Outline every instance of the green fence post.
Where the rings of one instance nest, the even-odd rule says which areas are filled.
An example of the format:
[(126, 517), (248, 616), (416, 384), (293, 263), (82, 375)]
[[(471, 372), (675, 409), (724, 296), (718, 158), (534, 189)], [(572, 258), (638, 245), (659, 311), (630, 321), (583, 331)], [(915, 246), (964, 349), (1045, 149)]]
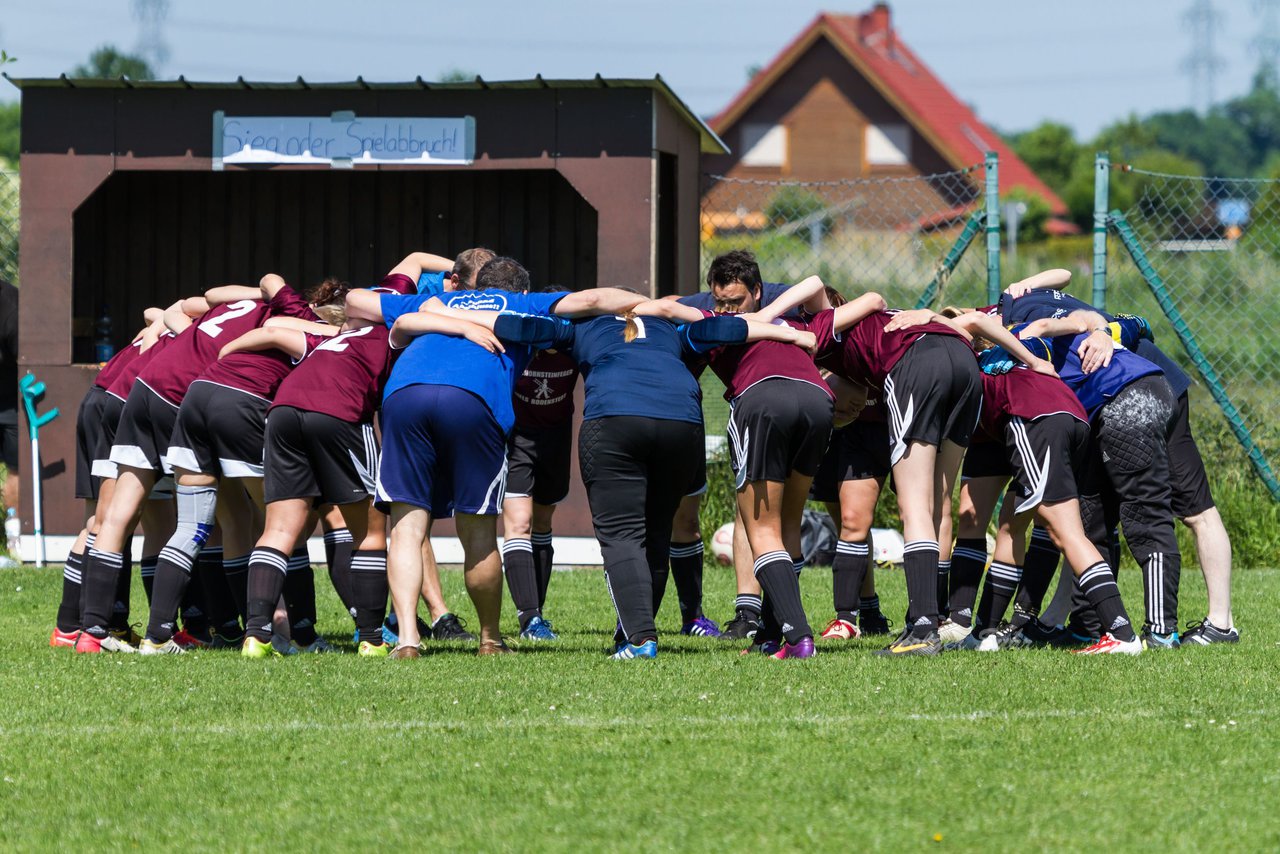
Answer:
[(1107, 247), (1107, 238), (1109, 194), (1109, 178), (1110, 168), (1109, 155), (1105, 152), (1098, 152), (1095, 158), (1095, 200), (1093, 218), (1093, 290), (1092, 303), (1095, 308), (1105, 311), (1106, 303)]
[(1152, 292), (1160, 307), (1171, 322), (1184, 348), (1224, 414), (1233, 433), (1247, 454), (1253, 467), (1275, 499), (1280, 501), (1280, 484), (1266, 459), (1256, 444), (1239, 411), (1232, 402), (1215, 370), (1201, 349), (1194, 335), (1170, 297), (1167, 287), (1146, 256), (1132, 228), (1119, 210), (1110, 213), (1110, 221)]
[(999, 204), (998, 157), (997, 152), (987, 152), (985, 158), (987, 278), (987, 299), (989, 304), (993, 304), (998, 300), (1001, 291), (1000, 264), (1000, 227)]
[(942, 260), (915, 307), (926, 308), (932, 304), (950, 277), (959, 261), (983, 226), (987, 216), (985, 211), (979, 210), (972, 214), (961, 233)]

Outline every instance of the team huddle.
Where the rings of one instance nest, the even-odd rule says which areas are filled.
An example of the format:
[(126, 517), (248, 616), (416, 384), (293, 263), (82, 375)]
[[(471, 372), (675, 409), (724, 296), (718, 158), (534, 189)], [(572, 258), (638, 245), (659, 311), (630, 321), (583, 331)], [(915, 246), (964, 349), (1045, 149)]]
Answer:
[[(352, 619), (360, 656), (417, 658), (426, 639), (478, 640), (481, 655), (511, 653), (499, 630), (505, 577), (524, 641), (551, 642), (558, 636), (544, 614), (553, 570), (553, 512), (569, 492), (576, 384), (584, 383), (578, 460), (617, 622), (611, 656), (617, 660), (653, 659), (658, 653), (657, 615), (670, 576), (676, 585), (683, 633), (749, 641), (744, 651), (784, 659), (814, 656), (816, 637), (833, 641), (891, 632), (875, 592), (870, 543), (872, 514), (889, 480), (901, 515), (908, 606), (902, 631), (878, 654), (893, 656), (1045, 645), (1098, 654), (1238, 641), (1230, 610), (1230, 546), (1188, 424), (1187, 376), (1156, 347), (1145, 319), (1100, 312), (1062, 292), (1071, 275), (1054, 269), (1011, 286), (995, 307), (893, 311), (873, 292), (848, 301), (815, 276), (789, 287), (764, 283), (751, 253), (735, 250), (712, 261), (704, 293), (654, 300), (621, 288), (533, 290), (519, 262), (476, 247), (452, 259), (414, 252), (370, 289), (328, 280), (303, 293), (271, 273), (256, 287), (222, 286), (147, 313), (145, 329), (102, 368), (77, 415), (77, 496), (86, 502), (86, 523), (68, 558), (52, 644), (85, 653), (179, 654), (201, 647), (238, 648), (249, 659), (334, 649), (317, 631), (314, 577), (305, 542), (322, 525), (330, 580)], [(736, 496), (734, 617), (721, 627), (703, 613), (700, 508), (707, 472), (700, 374), (708, 367), (723, 384), (731, 409), (727, 433)], [(840, 530), (832, 566), (834, 619), (816, 633), (800, 601), (801, 520), (808, 501), (824, 502)], [(463, 552), (465, 585), (476, 611), (478, 639), (448, 610), (429, 539), (434, 520), (452, 517)], [(1179, 554), (1174, 518), (1191, 528), (1209, 592), (1209, 615), (1178, 632)], [(1143, 620), (1133, 623), (1116, 584), (1120, 530), (1143, 574)], [(139, 524), (144, 534), (139, 569), (151, 611), (142, 636), (130, 627), (131, 540)], [(1063, 607), (1044, 606), (1062, 556), (1073, 578)], [(986, 530), (999, 505), (995, 549), (988, 564)]]

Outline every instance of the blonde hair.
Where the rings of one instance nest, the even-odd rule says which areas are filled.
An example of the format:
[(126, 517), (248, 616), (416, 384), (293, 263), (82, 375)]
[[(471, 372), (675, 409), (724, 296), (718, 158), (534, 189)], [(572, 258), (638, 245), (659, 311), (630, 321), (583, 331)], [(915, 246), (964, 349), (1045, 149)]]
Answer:
[[(972, 340), (972, 346), (975, 351), (982, 351), (996, 346), (994, 342), (977, 333), (971, 332)], [(953, 306), (946, 306), (937, 313), (949, 319), (954, 319), (966, 314), (970, 313), (970, 310), (963, 309)]]
[(625, 322), (624, 331), (624, 342), (629, 343), (633, 342), (639, 336), (639, 327), (636, 320), (636, 314), (632, 311), (628, 311), (622, 316)]
[(337, 304), (321, 305), (314, 306), (313, 310), (318, 317), (324, 322), (334, 326), (340, 327), (345, 323), (346, 317), (345, 305), (342, 302)]

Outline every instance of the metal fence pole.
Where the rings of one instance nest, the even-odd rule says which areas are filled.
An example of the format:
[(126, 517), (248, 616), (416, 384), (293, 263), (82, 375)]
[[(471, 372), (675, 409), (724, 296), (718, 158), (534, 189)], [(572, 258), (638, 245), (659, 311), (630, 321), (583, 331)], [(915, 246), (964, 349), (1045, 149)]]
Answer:
[(916, 304), (915, 308), (927, 308), (936, 300), (962, 257), (978, 233), (986, 219), (986, 211), (977, 211), (970, 217), (960, 235), (939, 264), (933, 276)]
[(987, 299), (989, 304), (994, 304), (998, 299), (1001, 291), (1000, 264), (1000, 230), (998, 168), (998, 154), (994, 152), (987, 152), (985, 158), (987, 270)]
[(1095, 200), (1093, 216), (1093, 287), (1092, 304), (1101, 311), (1106, 309), (1107, 243), (1110, 161), (1107, 152), (1098, 152), (1095, 158)]
[(1110, 221), (1161, 308), (1170, 321), (1184, 348), (1224, 414), (1232, 431), (1249, 458), (1255, 470), (1274, 498), (1280, 501), (1280, 482), (1255, 442), (1239, 411), (1231, 400), (1218, 374), (1201, 349), (1196, 338), (1170, 296), (1167, 287), (1146, 256), (1133, 230), (1122, 212), (1115, 210), (1110, 213)]

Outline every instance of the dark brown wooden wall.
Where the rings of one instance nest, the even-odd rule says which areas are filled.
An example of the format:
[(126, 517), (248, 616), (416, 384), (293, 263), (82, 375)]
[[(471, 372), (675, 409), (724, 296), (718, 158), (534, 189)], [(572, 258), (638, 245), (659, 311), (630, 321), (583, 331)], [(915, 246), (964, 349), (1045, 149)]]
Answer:
[(255, 284), (264, 273), (276, 272), (295, 285), (306, 286), (332, 275), (358, 286), (371, 285), (410, 251), (425, 250), (449, 256), (477, 244), (516, 258), (529, 268), (535, 288), (555, 283), (574, 289), (595, 286), (597, 215), (560, 174), (547, 170), (469, 173), (457, 172), (371, 172), (262, 170), (215, 172), (116, 172), (74, 214), (74, 362), (91, 360), (92, 323), (106, 302), (111, 308), (115, 344), (121, 347), (142, 324), (142, 310), (151, 305), (162, 306), (220, 283)]

